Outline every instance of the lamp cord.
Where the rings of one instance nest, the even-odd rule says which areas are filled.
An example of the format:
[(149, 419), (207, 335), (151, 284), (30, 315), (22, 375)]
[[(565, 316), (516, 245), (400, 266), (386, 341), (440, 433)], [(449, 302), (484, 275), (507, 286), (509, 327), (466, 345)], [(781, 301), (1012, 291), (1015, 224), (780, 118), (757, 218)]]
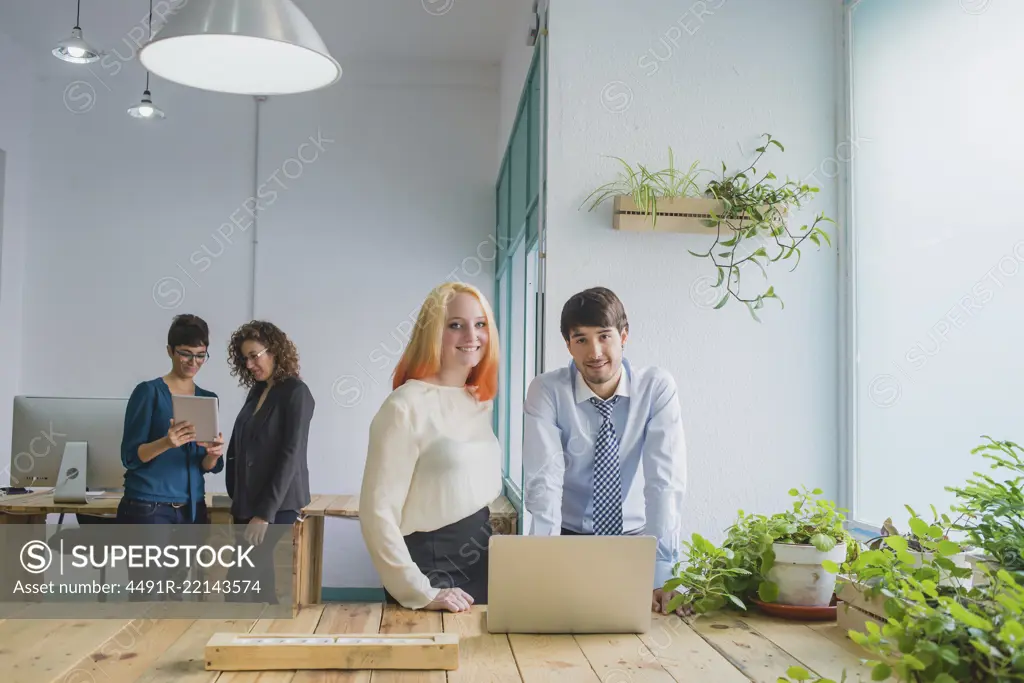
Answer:
[(80, 12), (81, 0), (78, 0), (77, 4), (76, 21), (76, 27), (80, 27)]

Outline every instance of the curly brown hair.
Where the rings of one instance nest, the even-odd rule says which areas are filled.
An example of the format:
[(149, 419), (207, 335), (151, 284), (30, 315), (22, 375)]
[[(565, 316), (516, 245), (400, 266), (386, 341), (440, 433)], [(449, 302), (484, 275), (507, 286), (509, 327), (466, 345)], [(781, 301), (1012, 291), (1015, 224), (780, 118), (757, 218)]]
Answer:
[(285, 378), (300, 376), (299, 354), (296, 346), (279, 327), (270, 322), (254, 320), (244, 324), (233, 333), (228, 344), (228, 356), (232, 376), (238, 377), (240, 386), (251, 387), (255, 384), (255, 380), (246, 364), (246, 359), (241, 350), (242, 344), (248, 340), (256, 341), (265, 346), (274, 358), (275, 368), (271, 379), (276, 383)]

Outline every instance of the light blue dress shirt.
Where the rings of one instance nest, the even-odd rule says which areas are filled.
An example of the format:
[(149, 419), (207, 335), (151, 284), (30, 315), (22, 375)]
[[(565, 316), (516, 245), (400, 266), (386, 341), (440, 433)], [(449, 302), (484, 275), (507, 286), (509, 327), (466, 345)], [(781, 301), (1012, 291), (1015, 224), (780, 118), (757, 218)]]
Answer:
[[(622, 397), (613, 408), (612, 419), (620, 443), (619, 456), (623, 496), (623, 533), (645, 533), (658, 538), (654, 589), (673, 577), (672, 568), (679, 560), (682, 540), (681, 512), (686, 485), (686, 454), (685, 439), (675, 382), (669, 373), (657, 367), (633, 368), (625, 358), (616, 393)], [(594, 446), (603, 418), (589, 398), (595, 395), (571, 363), (567, 366), (535, 377), (529, 387), (524, 407), (523, 465), (524, 469), (524, 505), (532, 517), (530, 535), (560, 535), (562, 527), (580, 533), (593, 534), (593, 492)]]

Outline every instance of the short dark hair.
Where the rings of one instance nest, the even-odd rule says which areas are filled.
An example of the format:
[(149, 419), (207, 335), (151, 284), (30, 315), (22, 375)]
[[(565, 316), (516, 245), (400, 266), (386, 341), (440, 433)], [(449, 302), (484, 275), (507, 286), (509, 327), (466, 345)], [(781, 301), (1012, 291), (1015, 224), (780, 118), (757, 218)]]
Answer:
[(574, 295), (564, 304), (561, 314), (560, 329), (563, 337), (567, 342), (573, 329), (579, 327), (613, 327), (620, 332), (629, 330), (627, 316), (621, 300), (610, 290), (604, 287), (592, 287)]
[(200, 317), (190, 314), (180, 314), (174, 318), (168, 331), (167, 340), (168, 346), (173, 349), (178, 346), (202, 347), (209, 347), (209, 329), (207, 323)]

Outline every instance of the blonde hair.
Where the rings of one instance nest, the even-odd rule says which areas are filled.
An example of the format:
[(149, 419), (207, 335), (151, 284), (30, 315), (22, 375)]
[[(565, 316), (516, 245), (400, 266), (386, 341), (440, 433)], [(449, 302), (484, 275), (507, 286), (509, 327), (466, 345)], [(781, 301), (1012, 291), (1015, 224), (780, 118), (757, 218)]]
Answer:
[(497, 332), (492, 308), (484, 295), (474, 286), (459, 282), (447, 282), (434, 288), (422, 305), (410, 340), (394, 371), (393, 388), (397, 388), (410, 379), (420, 379), (434, 375), (441, 369), (441, 344), (448, 304), (458, 293), (466, 293), (475, 297), (483, 309), (488, 331), (488, 342), (481, 361), (471, 370), (466, 383), (479, 401), (492, 400), (497, 393), (498, 371), (500, 356)]

